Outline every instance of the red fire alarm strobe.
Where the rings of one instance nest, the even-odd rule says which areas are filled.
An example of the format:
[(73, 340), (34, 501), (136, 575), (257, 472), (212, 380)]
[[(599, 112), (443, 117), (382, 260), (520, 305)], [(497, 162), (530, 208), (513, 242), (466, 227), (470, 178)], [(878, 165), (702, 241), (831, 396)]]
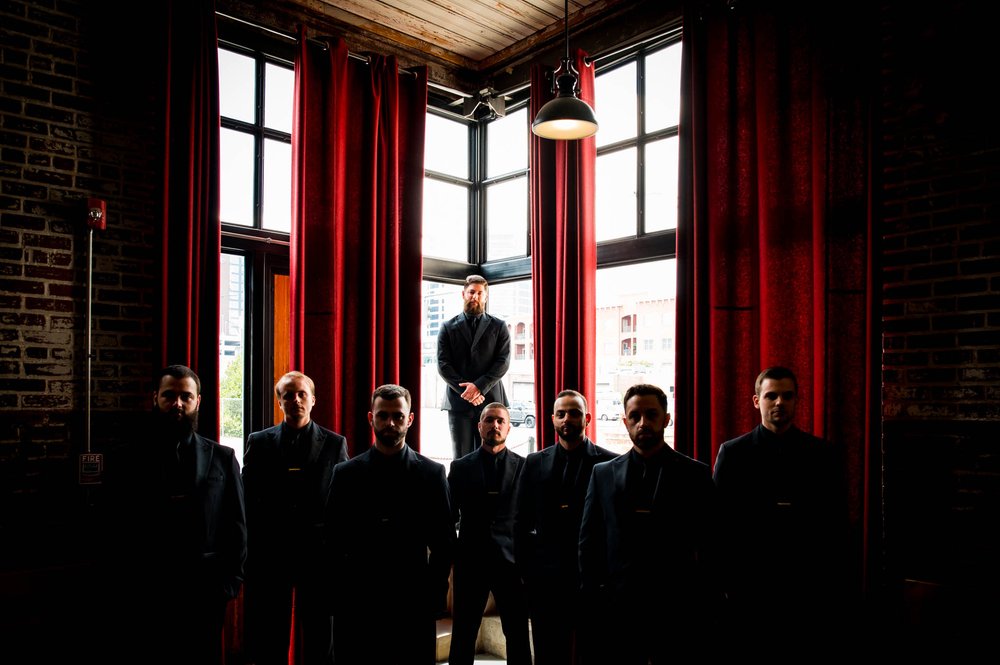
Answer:
[(106, 201), (94, 198), (87, 198), (87, 221), (88, 227), (94, 230), (102, 231), (106, 229), (106, 218), (107, 206)]

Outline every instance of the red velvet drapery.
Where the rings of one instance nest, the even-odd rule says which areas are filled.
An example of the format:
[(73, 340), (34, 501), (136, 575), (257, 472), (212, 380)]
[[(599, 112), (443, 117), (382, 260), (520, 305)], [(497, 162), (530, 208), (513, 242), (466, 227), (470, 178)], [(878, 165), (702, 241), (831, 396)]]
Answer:
[(219, 110), (217, 38), (214, 0), (185, 3), (168, 2), (166, 83), (164, 193), (163, 201), (161, 335), (159, 365), (186, 364), (199, 375), (204, 397), (199, 408), (199, 432), (215, 441), (219, 439), (218, 381), (219, 377), (219, 288), (221, 247), (219, 165)]
[[(868, 79), (861, 65), (867, 42), (856, 26), (847, 31), (835, 13), (805, 15), (805, 9), (783, 5), (779, 13), (766, 3), (701, 4), (685, 15), (682, 78), (681, 155), (690, 168), (682, 169), (680, 221), (678, 231), (678, 295), (676, 377), (677, 447), (711, 464), (721, 443), (752, 428), (760, 419), (751, 402), (754, 378), (763, 367), (781, 364), (795, 369), (801, 393), (795, 422), (802, 428), (846, 447), (853, 520), (860, 534), (866, 500), (866, 476), (877, 416), (878, 386), (872, 377), (879, 363), (873, 331), (872, 236), (869, 205)], [(842, 39), (853, 34), (850, 46)]]
[[(426, 68), (412, 74), (398, 72), (395, 58), (375, 57), (368, 63), (349, 58), (346, 44), (338, 39), (325, 48), (309, 40), (301, 30), (295, 77), (295, 116), (293, 134), (293, 214), (291, 241), (291, 367), (305, 372), (316, 382), (315, 420), (347, 437), (352, 456), (369, 448), (372, 434), (367, 419), (371, 393), (381, 383), (397, 383), (411, 390), (414, 411), (420, 403), (422, 268), (421, 241), (424, 135), (427, 93)], [(406, 438), (411, 447), (420, 447), (416, 423)]]
[[(554, 443), (554, 431), (547, 423), (556, 394), (563, 389), (577, 390), (587, 397), (593, 409), (596, 389), (596, 266), (595, 195), (596, 146), (594, 138), (570, 141), (544, 139), (531, 134), (530, 144), (531, 238), (531, 260), (533, 285), (535, 397), (539, 449)], [(529, 124), (541, 107), (554, 96), (551, 89), (551, 73), (536, 65), (531, 70), (531, 93)], [(585, 60), (586, 54), (578, 49), (574, 65), (580, 73), (580, 98), (594, 105), (594, 69)], [(588, 434), (593, 436), (593, 424)]]

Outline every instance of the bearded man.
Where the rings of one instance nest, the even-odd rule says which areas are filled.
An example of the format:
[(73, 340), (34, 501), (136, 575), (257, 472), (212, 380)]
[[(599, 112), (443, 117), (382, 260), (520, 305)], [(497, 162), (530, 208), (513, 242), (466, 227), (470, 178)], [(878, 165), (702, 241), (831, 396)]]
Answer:
[(477, 426), (485, 403), (496, 402), (509, 406), (502, 379), (510, 367), (511, 355), (509, 331), (504, 321), (485, 312), (488, 295), (488, 282), (480, 275), (468, 275), (462, 291), (463, 312), (443, 324), (440, 329), (437, 348), (437, 361), (439, 374), (447, 384), (442, 407), (449, 415), (449, 426), (453, 443), (453, 459), (459, 459), (477, 449), (483, 443)]
[(328, 529), (327, 542), (335, 575), (333, 636), (334, 660), (337, 664), (394, 665), (433, 665), (436, 661), (436, 619), (446, 611), (455, 533), (444, 466), (414, 451), (406, 442), (406, 435), (414, 420), (409, 390), (401, 386), (386, 383), (374, 391), (368, 417), (375, 440), (370, 450), (334, 467), (325, 522)]
[(613, 461), (594, 466), (584, 506), (579, 543), (582, 594), (588, 617), (604, 617), (612, 624), (602, 626), (607, 633), (620, 635), (622, 639), (595, 641), (587, 653), (591, 662), (644, 665), (666, 663), (703, 645), (722, 596), (715, 567), (717, 556), (716, 494), (709, 467), (674, 450), (665, 444), (664, 431), (670, 419), (664, 390), (648, 384), (637, 384), (625, 391), (623, 420), (634, 447)]
[(144, 591), (149, 595), (139, 604), (120, 602), (123, 626), (118, 632), (123, 649), (141, 649), (142, 660), (153, 663), (222, 663), (223, 627), (226, 605), (237, 596), (243, 580), (247, 543), (243, 485), (234, 450), (197, 434), (198, 412), (202, 398), (200, 378), (189, 367), (171, 364), (154, 376), (150, 430), (127, 445), (108, 479), (117, 521), (114, 538), (117, 544), (111, 555), (117, 564), (108, 591), (135, 600), (137, 592)]

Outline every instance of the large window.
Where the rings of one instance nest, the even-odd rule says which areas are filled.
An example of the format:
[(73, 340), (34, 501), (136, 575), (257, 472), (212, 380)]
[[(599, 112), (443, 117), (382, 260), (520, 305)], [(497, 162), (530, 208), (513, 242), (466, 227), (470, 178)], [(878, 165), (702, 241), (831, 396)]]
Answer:
[(640, 237), (645, 234), (677, 228), (677, 194), (678, 132), (680, 89), (680, 43), (676, 42), (648, 53), (642, 53), (610, 66), (598, 73), (595, 82), (596, 105), (599, 110), (600, 129), (596, 137), (598, 147), (596, 204), (597, 238), (598, 242), (627, 237)]
[[(597, 133), (596, 216), (598, 246), (596, 394), (592, 408), (597, 424), (597, 442), (622, 453), (631, 446), (623, 422), (621, 397), (629, 385), (652, 382), (668, 394), (668, 408), (673, 414), (675, 309), (676, 297), (674, 252), (678, 204), (678, 133), (680, 89), (680, 35), (673, 36), (598, 68), (595, 83), (595, 103), (601, 128)], [(666, 429), (667, 442), (673, 446), (673, 427)]]
[(220, 167), (222, 243), (220, 306), (220, 392), (223, 444), (234, 447), (242, 460), (243, 444), (247, 433), (269, 427), (280, 419), (271, 390), (275, 379), (288, 369), (288, 252), (291, 221), (291, 140), (294, 76), (290, 43), (262, 39), (260, 35), (220, 20), (219, 81), (221, 123), (220, 140)]
[[(680, 35), (678, 31), (597, 63), (595, 103), (601, 128), (597, 135), (596, 209), (598, 265), (597, 395), (589, 396), (599, 443), (623, 451), (630, 446), (622, 421), (621, 395), (628, 386), (641, 382), (655, 383), (667, 391), (672, 411), (676, 246), (680, 75)], [(491, 282), (489, 312), (505, 319), (512, 329), (512, 368), (505, 380), (515, 427), (510, 442), (530, 431), (533, 446), (536, 422), (545, 427), (551, 404), (534, 405), (533, 328), (531, 317), (527, 99), (522, 95), (507, 106), (507, 116), (473, 121), (452, 115), (446, 106), (428, 113), (424, 222), (425, 320), (424, 405), (439, 412), (425, 414), (422, 434), (425, 450), (434, 436), (450, 444), (446, 414), (439, 411), (443, 385), (437, 375), (435, 358), (428, 354), (437, 341), (432, 322), (461, 312), (460, 283), (468, 273), (480, 273)], [(433, 454), (450, 459), (450, 445)], [(666, 434), (672, 445), (672, 428)]]

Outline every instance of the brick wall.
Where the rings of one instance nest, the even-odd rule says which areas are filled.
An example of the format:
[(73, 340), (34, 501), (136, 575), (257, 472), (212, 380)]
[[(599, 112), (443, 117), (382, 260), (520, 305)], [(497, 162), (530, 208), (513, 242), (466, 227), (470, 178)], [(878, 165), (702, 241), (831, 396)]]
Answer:
[[(111, 423), (121, 422), (121, 413), (147, 407), (151, 366), (152, 322), (157, 278), (156, 247), (161, 185), (159, 96), (155, 84), (159, 67), (151, 49), (155, 41), (139, 22), (136, 35), (112, 31), (110, 15), (121, 3), (5, 0), (0, 6), (0, 178), (0, 501), (2, 534), (10, 536), (15, 524), (60, 524), (71, 520), (83, 497), (75, 485), (76, 457), (84, 448), (86, 398), (86, 310), (88, 251), (85, 198), (106, 199), (108, 230), (96, 233), (93, 242), (93, 440), (97, 450)], [(31, 557), (44, 549), (13, 539), (29, 549)]]
[(947, 12), (917, 9), (912, 3), (891, 3), (885, 10), (882, 77), (883, 236), (884, 368), (885, 534), (890, 576), (919, 604), (930, 598), (946, 598), (943, 608), (964, 610), (989, 597), (995, 608), (1000, 587), (998, 532), (1000, 523), (1000, 131), (994, 106), (986, 101), (1000, 53), (982, 6), (972, 2), (949, 5)]

